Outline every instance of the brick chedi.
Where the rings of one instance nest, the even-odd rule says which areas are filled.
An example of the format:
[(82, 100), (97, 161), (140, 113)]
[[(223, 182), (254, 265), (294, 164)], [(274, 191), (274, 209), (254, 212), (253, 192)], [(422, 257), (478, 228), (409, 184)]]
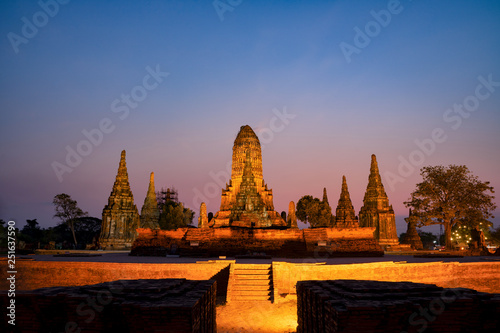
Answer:
[(329, 203), (327, 193), (327, 191), (325, 187), (323, 190), (323, 196), (322, 203), (325, 203), (330, 214), (331, 215), (330, 220), (328, 224), (323, 226), (324, 227), (333, 227), (335, 223), (335, 217), (332, 213), (332, 209)]
[(340, 196), (336, 210), (335, 227), (359, 227), (358, 217), (355, 214), (354, 208), (349, 194), (345, 175), (342, 179), (342, 187)]
[(241, 127), (233, 145), (232, 168), (231, 178), (229, 184), (226, 184), (226, 188), (222, 190), (220, 210), (208, 224), (212, 227), (234, 226), (243, 227), (251, 227), (262, 228), (276, 226), (286, 226), (286, 222), (281, 217), (278, 212), (274, 210), (272, 190), (268, 189), (263, 179), (262, 166), (262, 159), (260, 141), (250, 126), (246, 125)]
[(407, 230), (406, 234), (404, 234), (401, 240), (401, 244), (406, 244), (411, 245), (411, 248), (415, 250), (419, 250), (423, 249), (423, 244), (419, 235), (416, 229), (417, 221), (416, 217), (413, 215), (411, 209), (409, 211), (409, 217), (404, 219), (407, 223)]
[(292, 201), (290, 201), (289, 205), (287, 221), (287, 226), (291, 228), (298, 228), (297, 224), (297, 220), (295, 207), (295, 203)]
[(198, 218), (198, 228), (203, 228), (208, 227), (208, 221), (207, 210), (205, 202), (202, 202), (200, 206), (200, 215)]
[(382, 183), (376, 158), (374, 154), (371, 157), (371, 164), (369, 180), (363, 202), (363, 206), (359, 213), (359, 221), (360, 227), (375, 227), (375, 237), (381, 246), (398, 246), (399, 244), (396, 228), (394, 210), (390, 204)]
[(159, 225), (159, 218), (160, 214), (157, 202), (156, 197), (154, 182), (154, 174), (152, 171), (150, 175), (150, 180), (147, 194), (142, 207), (140, 216), (141, 228), (145, 228), (156, 229), (160, 228)]
[(117, 175), (113, 187), (112, 191), (108, 199), (108, 204), (104, 207), (102, 215), (102, 222), (101, 233), (99, 241), (102, 248), (107, 249), (119, 249), (130, 248), (136, 236), (136, 229), (140, 224), (140, 219), (137, 207), (134, 203), (133, 195), (130, 188), (125, 158), (125, 150), (122, 151)]

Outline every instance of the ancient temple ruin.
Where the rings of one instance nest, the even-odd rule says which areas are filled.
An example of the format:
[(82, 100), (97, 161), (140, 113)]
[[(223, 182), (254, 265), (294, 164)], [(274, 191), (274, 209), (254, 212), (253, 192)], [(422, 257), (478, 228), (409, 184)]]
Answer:
[(134, 203), (134, 198), (129, 183), (125, 158), (126, 154), (125, 150), (122, 150), (117, 176), (110, 195), (108, 199), (108, 203), (104, 208), (102, 214), (102, 226), (99, 241), (101, 248), (106, 249), (123, 249), (130, 248), (136, 236), (136, 230), (140, 225), (140, 219), (137, 207)]
[(220, 211), (215, 214), (213, 218), (208, 224), (211, 227), (226, 227), (230, 226), (235, 227), (257, 228), (278, 227), (286, 227), (286, 223), (274, 209), (272, 190), (267, 188), (263, 178), (261, 146), (258, 138), (250, 126), (246, 125), (241, 127), (233, 145), (232, 168), (231, 178), (225, 189), (222, 190)]
[[(198, 228), (179, 228), (175, 230), (156, 230), (148, 228), (138, 228), (138, 236), (133, 245), (131, 255), (166, 255), (172, 248), (184, 255), (233, 256), (257, 253), (282, 257), (309, 257), (314, 256), (324, 258), (331, 256), (383, 256), (383, 251), (374, 236), (375, 226), (359, 227), (347, 189), (347, 185), (344, 178), (341, 196), (337, 210), (338, 220), (338, 227), (326, 226), (318, 228), (298, 229), (294, 201), (290, 202), (286, 221), (274, 210), (272, 190), (268, 188), (263, 178), (261, 148), (259, 139), (249, 125), (241, 127), (233, 146), (231, 181), (222, 189), (220, 210), (208, 221), (205, 202), (200, 205), (200, 216), (198, 220)], [(323, 202), (327, 203), (329, 208), (327, 193), (324, 188)], [(375, 211), (376, 218), (384, 212)], [(332, 214), (331, 225), (336, 222)]]
[(155, 190), (154, 179), (154, 174), (152, 171), (150, 175), (150, 180), (146, 197), (143, 204), (140, 217), (141, 224), (140, 228), (144, 228), (159, 229), (159, 218), (160, 214), (157, 202)]
[(287, 226), (290, 228), (298, 228), (297, 224), (297, 220), (295, 207), (295, 203), (292, 201), (290, 201), (289, 206), (287, 220)]
[(422, 250), (423, 248), (423, 244), (421, 239), (416, 229), (417, 224), (417, 220), (416, 216), (413, 215), (411, 209), (409, 211), (409, 217), (404, 219), (407, 223), (407, 229), (406, 233), (402, 236), (401, 240), (401, 244), (406, 244), (410, 245), (412, 249), (417, 250)]
[(203, 228), (208, 227), (208, 218), (206, 205), (203, 201), (200, 206), (200, 213), (198, 219), (198, 228)]
[(359, 223), (358, 218), (355, 214), (355, 211), (349, 194), (345, 175), (342, 179), (342, 185), (340, 197), (338, 203), (336, 210), (335, 221), (335, 227), (347, 227), (351, 228), (355, 227), (359, 227)]
[(375, 227), (375, 237), (381, 246), (398, 246), (399, 244), (396, 228), (394, 211), (391, 204), (389, 206), (389, 201), (383, 186), (378, 167), (376, 156), (372, 154), (369, 180), (363, 201), (363, 205), (359, 213), (359, 223), (360, 227)]

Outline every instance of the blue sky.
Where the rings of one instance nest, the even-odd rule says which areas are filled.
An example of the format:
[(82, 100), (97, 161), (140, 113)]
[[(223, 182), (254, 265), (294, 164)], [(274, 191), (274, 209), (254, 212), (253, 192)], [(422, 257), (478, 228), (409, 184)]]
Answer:
[[(500, 82), (500, 4), (496, 1), (355, 1), (219, 1), (232, 8), (219, 15), (212, 1), (71, 1), (66, 4), (42, 0), (57, 14), (43, 22), (42, 6), (33, 0), (0, 3), (0, 80), (1, 130), (0, 219), (15, 219), (21, 225), (28, 219), (37, 218), (43, 227), (54, 225), (52, 199), (57, 193), (69, 193), (90, 215), (99, 217), (112, 187), (122, 149), (126, 149), (130, 181), (138, 209), (142, 206), (151, 170), (156, 173), (156, 187), (176, 186), (181, 200), (198, 212), (197, 193), (204, 197), (209, 211), (217, 211), (220, 204), (220, 186), (235, 137), (241, 125), (250, 124), (265, 144), (263, 155), (264, 179), (273, 190), (276, 210), (287, 210), (288, 202), (309, 194), (320, 197), (323, 187), (327, 188), (331, 205), (336, 208), (342, 175), (346, 175), (355, 210), (359, 212), (367, 183), (371, 153), (376, 153), (388, 196), (396, 211), (398, 232), (405, 231), (404, 202), (420, 180), (418, 169), (425, 165), (466, 164), (481, 180), (489, 180), (496, 189), (500, 188), (500, 109), (500, 87), (480, 88), (482, 95), (489, 93), (466, 117), (444, 119), (445, 112), (456, 104), (472, 101), (481, 79)], [(66, 164), (67, 147), (74, 149), (87, 138), (81, 132), (94, 130), (104, 120), (112, 128), (77, 166), (57, 177), (53, 163)], [(347, 60), (340, 46), (344, 43), (356, 47), (356, 28), (368, 33), (370, 41)], [(140, 100), (125, 118), (111, 106), (116, 99), (123, 108), (122, 95), (136, 94)], [(441, 129), (444, 137), (427, 156), (414, 142), (428, 142), (434, 129)], [(151, 72), (146, 68), (166, 73), (152, 90), (143, 90), (144, 78)], [(23, 36), (24, 17), (32, 25), (36, 19), (42, 24), (30, 39)], [(419, 164), (402, 177), (397, 167), (412, 156)], [(27, 41), (14, 47), (8, 33), (13, 33)], [(373, 16), (383, 16), (393, 10), (382, 26)], [(390, 186), (391, 174), (401, 178)]]

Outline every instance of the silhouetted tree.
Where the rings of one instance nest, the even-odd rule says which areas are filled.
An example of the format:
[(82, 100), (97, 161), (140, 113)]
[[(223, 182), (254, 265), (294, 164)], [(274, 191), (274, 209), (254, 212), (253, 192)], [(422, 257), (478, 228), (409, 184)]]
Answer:
[(0, 219), (0, 247), (7, 247), (7, 222), (6, 222), (2, 219)]
[(493, 243), (497, 246), (499, 246), (500, 244), (500, 226), (498, 226), (498, 227), (489, 231), (490, 239), (491, 243)]
[(418, 233), (421, 239), (423, 247), (428, 249), (433, 247), (435, 243), (433, 242), (438, 240), (438, 238), (437, 236), (430, 232), (423, 232), (419, 230), (417, 230)]
[(470, 172), (466, 166), (451, 165), (447, 167), (441, 166), (428, 166), (421, 169), (423, 180), (411, 194), (411, 198), (405, 202), (406, 207), (412, 208), (412, 213), (416, 216), (419, 226), (438, 224), (444, 225), (445, 233), (446, 249), (452, 249), (452, 228), (456, 225), (466, 224), (475, 226), (481, 223), (490, 223), (487, 219), (491, 218), (496, 206), (493, 201), (494, 197), (487, 192), (495, 193), (489, 182), (482, 182)]
[(84, 244), (89, 244), (93, 243), (94, 237), (98, 236), (101, 230), (102, 220), (98, 218), (92, 217), (81, 217), (76, 219), (75, 220), (75, 231), (78, 241)]
[(64, 223), (68, 225), (72, 233), (75, 246), (77, 246), (77, 241), (75, 233), (75, 225), (76, 219), (82, 217), (87, 216), (87, 213), (80, 209), (77, 205), (77, 201), (72, 199), (68, 194), (63, 193), (55, 196), (53, 200), (53, 205), (54, 203), (56, 214), (53, 216), (60, 219)]
[(42, 241), (43, 231), (44, 230), (39, 227), (39, 225), (39, 224), (36, 219), (31, 220), (27, 220), (25, 225), (24, 226), (20, 231), (19, 236), (18, 234), (18, 239), (21, 240), (25, 241), (27, 243), (36, 244)]

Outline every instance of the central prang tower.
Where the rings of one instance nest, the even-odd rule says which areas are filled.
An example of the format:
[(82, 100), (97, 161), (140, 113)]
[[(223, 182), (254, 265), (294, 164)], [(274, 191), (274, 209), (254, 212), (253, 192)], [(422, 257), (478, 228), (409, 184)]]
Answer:
[(213, 227), (236, 226), (236, 227), (263, 228), (277, 226), (286, 226), (286, 222), (281, 217), (274, 209), (272, 190), (268, 189), (263, 179), (262, 164), (262, 158), (260, 142), (257, 136), (250, 126), (246, 125), (241, 127), (233, 145), (232, 166), (231, 178), (225, 189), (222, 190), (220, 211), (216, 213), (213, 219), (209, 222), (208, 226)]

